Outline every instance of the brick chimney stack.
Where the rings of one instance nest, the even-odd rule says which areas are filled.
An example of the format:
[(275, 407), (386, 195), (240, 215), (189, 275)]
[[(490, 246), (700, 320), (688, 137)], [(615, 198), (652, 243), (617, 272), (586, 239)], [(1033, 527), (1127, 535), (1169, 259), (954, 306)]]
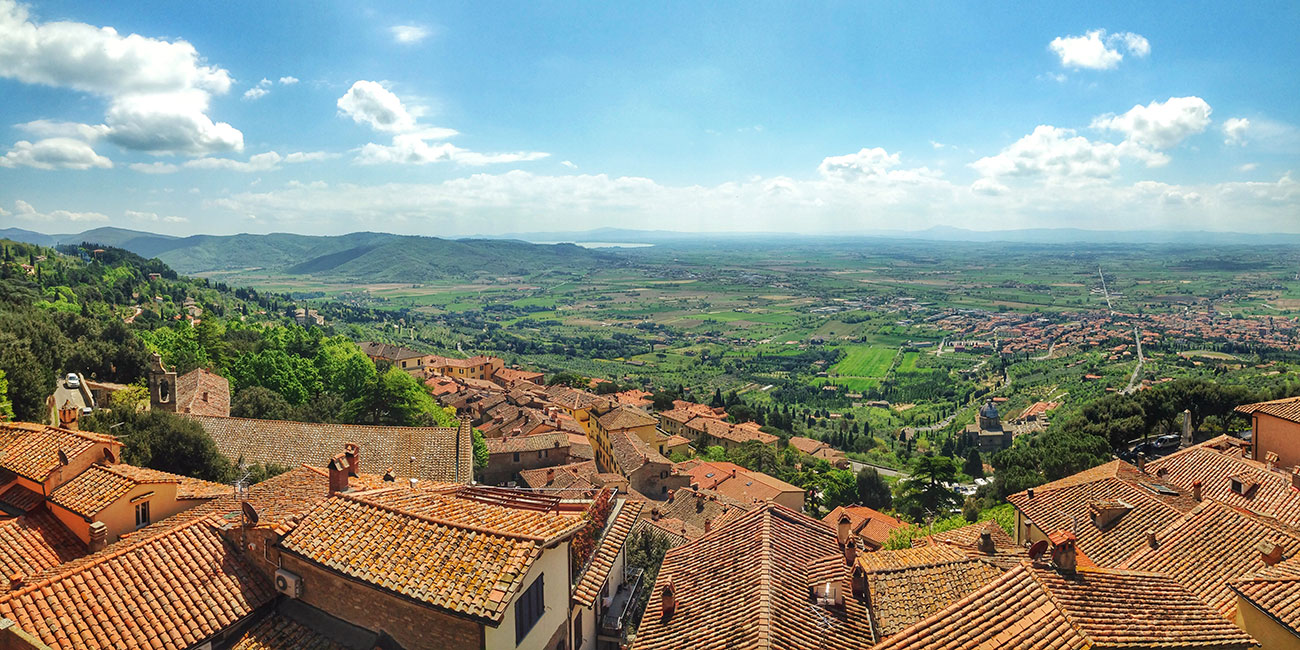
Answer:
[(1199, 480), (1194, 481), (1192, 486), (1193, 490), (1193, 494), (1194, 500), (1198, 502), (1202, 501), (1203, 495), (1203, 483)]
[(661, 591), (661, 614), (662, 618), (670, 618), (675, 611), (677, 605), (674, 584), (670, 578), (663, 587)]
[(991, 533), (987, 530), (980, 532), (977, 544), (977, 550), (981, 553), (987, 555), (991, 555), (995, 553), (995, 547)]
[(349, 484), (349, 468), (347, 456), (345, 452), (341, 452), (333, 457), (328, 464), (329, 495), (334, 495), (348, 490)]
[(59, 408), (58, 413), (59, 427), (71, 430), (78, 430), (79, 409), (68, 400), (65, 400), (65, 403)]
[(847, 544), (851, 533), (851, 518), (846, 512), (842, 512), (837, 522), (837, 540), (839, 545), (843, 547)]
[(1061, 573), (1072, 574), (1076, 571), (1077, 565), (1076, 536), (1070, 531), (1061, 530), (1049, 536), (1049, 541), (1052, 545), (1051, 553), (1053, 566)]
[(360, 445), (354, 442), (345, 442), (344, 448), (344, 452), (349, 465), (349, 472), (351, 476), (359, 476), (360, 472)]

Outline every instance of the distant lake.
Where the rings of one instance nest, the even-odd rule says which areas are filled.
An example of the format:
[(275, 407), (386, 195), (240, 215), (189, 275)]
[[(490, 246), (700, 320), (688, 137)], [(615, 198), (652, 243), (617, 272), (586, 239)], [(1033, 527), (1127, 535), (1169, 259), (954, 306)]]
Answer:
[(651, 247), (655, 244), (645, 243), (598, 242), (553, 242), (533, 242), (537, 244), (550, 245), (561, 243), (572, 243), (580, 247), (593, 249), (604, 248), (634, 248)]

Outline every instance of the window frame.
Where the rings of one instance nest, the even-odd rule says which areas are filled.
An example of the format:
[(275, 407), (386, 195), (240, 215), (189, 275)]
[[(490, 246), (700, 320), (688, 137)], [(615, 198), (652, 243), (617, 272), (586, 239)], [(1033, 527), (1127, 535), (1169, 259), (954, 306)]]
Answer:
[(540, 620), (544, 617), (546, 609), (545, 598), (544, 574), (537, 577), (530, 586), (521, 593), (514, 606), (514, 614), (516, 634), (516, 646), (520, 645)]

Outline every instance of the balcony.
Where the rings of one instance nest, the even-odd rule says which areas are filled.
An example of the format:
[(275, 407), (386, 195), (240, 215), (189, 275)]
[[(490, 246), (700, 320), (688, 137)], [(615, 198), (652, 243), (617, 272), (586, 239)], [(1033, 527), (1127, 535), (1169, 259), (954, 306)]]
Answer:
[(619, 586), (615, 594), (611, 597), (601, 621), (600, 635), (600, 641), (619, 643), (623, 641), (626, 628), (641, 591), (643, 573), (642, 569), (634, 567), (628, 567), (624, 583)]

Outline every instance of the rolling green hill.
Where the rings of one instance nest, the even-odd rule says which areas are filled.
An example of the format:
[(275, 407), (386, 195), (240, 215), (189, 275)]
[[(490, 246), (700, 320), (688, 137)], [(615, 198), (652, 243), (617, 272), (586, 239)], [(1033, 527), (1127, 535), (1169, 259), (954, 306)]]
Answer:
[(524, 275), (551, 269), (583, 270), (620, 263), (621, 257), (568, 244), (542, 245), (513, 240), (485, 239), (459, 240), (365, 232), (336, 236), (312, 236), (280, 233), (263, 235), (242, 234), (225, 236), (199, 235), (180, 238), (115, 228), (102, 228), (75, 234), (49, 235), (11, 228), (0, 233), (13, 240), (45, 245), (87, 242), (122, 248), (148, 258), (156, 257), (183, 274), (256, 269), (335, 280), (371, 282), (423, 282), (481, 274)]

